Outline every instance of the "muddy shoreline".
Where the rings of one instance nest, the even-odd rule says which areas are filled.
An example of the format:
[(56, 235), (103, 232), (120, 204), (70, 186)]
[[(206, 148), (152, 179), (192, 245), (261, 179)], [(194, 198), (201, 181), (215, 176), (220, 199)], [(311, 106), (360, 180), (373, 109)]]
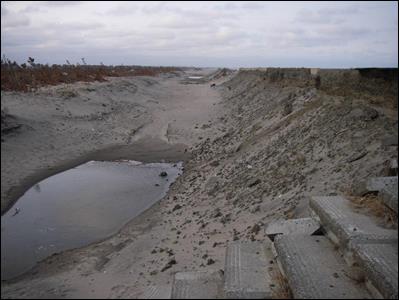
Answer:
[(2, 215), (6, 213), (25, 192), (35, 184), (44, 179), (92, 160), (105, 161), (113, 161), (123, 159), (139, 161), (144, 163), (165, 161), (166, 162), (174, 162), (181, 161), (186, 162), (190, 159), (190, 154), (187, 150), (187, 146), (183, 144), (168, 144), (161, 140), (150, 138), (141, 140), (129, 145), (109, 145), (101, 149), (84, 154), (77, 158), (61, 161), (56, 165), (46, 169), (41, 169), (21, 180), (21, 184), (17, 186), (10, 188), (7, 194), (8, 204), (2, 212)]

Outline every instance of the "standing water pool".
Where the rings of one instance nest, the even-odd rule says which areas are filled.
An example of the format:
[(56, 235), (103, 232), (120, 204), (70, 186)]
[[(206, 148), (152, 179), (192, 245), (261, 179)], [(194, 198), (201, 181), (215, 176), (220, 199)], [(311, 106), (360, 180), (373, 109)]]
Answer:
[(65, 250), (84, 246), (107, 237), (119, 231), (123, 225), (150, 207), (165, 196), (170, 186), (182, 172), (182, 163), (150, 163), (146, 164), (134, 161), (105, 162), (91, 161), (87, 163), (48, 178), (38, 183), (28, 190), (1, 219), (1, 279), (6, 280), (17, 276), (29, 270), (39, 261), (55, 253)]

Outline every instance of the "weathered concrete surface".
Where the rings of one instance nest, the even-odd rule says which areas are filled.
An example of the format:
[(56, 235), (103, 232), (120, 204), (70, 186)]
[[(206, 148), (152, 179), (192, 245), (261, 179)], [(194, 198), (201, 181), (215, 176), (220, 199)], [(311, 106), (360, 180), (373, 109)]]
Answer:
[(145, 292), (140, 298), (143, 299), (171, 299), (171, 292), (172, 288), (171, 285), (161, 285), (159, 286), (149, 286)]
[(326, 237), (320, 236), (296, 235), (278, 235), (274, 244), (278, 254), (278, 259), (286, 276), (294, 297), (294, 298), (321, 299), (329, 298), (334, 299), (346, 298), (361, 299), (369, 297), (368, 293), (363, 285), (360, 285), (345, 275), (349, 273), (349, 268), (336, 250), (334, 246)]
[(303, 218), (299, 219), (280, 220), (272, 222), (266, 227), (265, 232), (272, 240), (278, 234), (301, 234), (312, 235), (320, 229), (320, 225), (317, 221), (312, 218)]
[(370, 178), (357, 184), (353, 187), (353, 192), (357, 195), (363, 195), (367, 193), (374, 192), (378, 192), (385, 188), (386, 186), (391, 185), (398, 182), (398, 177), (396, 176), (391, 176), (389, 177), (378, 177)]
[(356, 259), (365, 272), (366, 277), (370, 282), (374, 288), (378, 290), (383, 297), (389, 299), (398, 299), (398, 243), (387, 243), (383, 244), (379, 243), (373, 243), (371, 244), (359, 244), (354, 247), (354, 253)]
[(224, 289), (226, 298), (233, 299), (270, 299), (272, 296), (272, 290), (270, 285), (272, 282), (272, 278), (268, 271), (270, 267), (274, 267), (273, 262), (273, 256), (271, 250), (271, 241), (267, 241), (263, 242), (232, 242), (228, 244), (226, 252), (225, 271), (225, 278)]
[(398, 181), (396, 180), (393, 184), (387, 185), (380, 191), (380, 195), (382, 200), (383, 200), (384, 204), (393, 210), (397, 213), (398, 213)]
[(397, 240), (398, 234), (397, 230), (391, 230), (385, 229), (377, 225), (376, 222), (369, 217), (354, 212), (351, 208), (348, 200), (340, 196), (331, 196), (319, 197), (313, 196), (310, 201), (310, 208), (313, 210), (312, 213), (315, 217), (319, 218), (321, 224), (329, 237), (334, 243), (350, 250), (351, 245), (348, 242), (360, 242), (392, 240)]
[(223, 274), (219, 271), (209, 271), (207, 272), (180, 272), (175, 274), (174, 280), (172, 288), (172, 299), (220, 299), (224, 298), (223, 291)]

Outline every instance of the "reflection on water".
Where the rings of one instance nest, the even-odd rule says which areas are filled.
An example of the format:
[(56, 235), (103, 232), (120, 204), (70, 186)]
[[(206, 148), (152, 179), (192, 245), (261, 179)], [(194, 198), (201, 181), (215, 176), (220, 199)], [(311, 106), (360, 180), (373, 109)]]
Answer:
[[(73, 248), (80, 247), (104, 238), (115, 233), (130, 220), (151, 206), (165, 195), (170, 185), (182, 171), (182, 164), (154, 163), (147, 164), (131, 161), (107, 162), (96, 162), (92, 161), (85, 164), (50, 177), (35, 185), (22, 196), (8, 212), (1, 217), (1, 276), (3, 280), (12, 278), (32, 268), (37, 262), (54, 253)], [(162, 177), (158, 175), (163, 171), (167, 172), (168, 176)]]

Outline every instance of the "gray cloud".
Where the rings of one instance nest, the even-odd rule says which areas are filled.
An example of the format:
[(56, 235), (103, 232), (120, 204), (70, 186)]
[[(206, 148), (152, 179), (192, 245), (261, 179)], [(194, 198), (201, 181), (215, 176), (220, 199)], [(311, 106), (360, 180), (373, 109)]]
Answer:
[(6, 16), (8, 13), (9, 12), (7, 8), (2, 5), (1, 8), (1, 16)]
[(84, 1), (38, 1), (36, 2), (40, 2), (40, 4), (48, 7), (52, 7), (69, 6), (74, 6), (82, 3)]
[(56, 3), (46, 1), (34, 2), (11, 2), (2, 2), (2, 38), (1, 52), (13, 59), (25, 61), (27, 56), (35, 56), (40, 62), (63, 63), (65, 59), (78, 60), (84, 56), (90, 63), (125, 63), (167, 65), (171, 64), (245, 66), (260, 65), (350, 67), (373, 63), (377, 66), (397, 66), (398, 39), (397, 6), (394, 2), (379, 3), (375, 2), (325, 2), (321, 3), (295, 2), (181, 2), (90, 2), (80, 1)]
[[(27, 26), (30, 24), (30, 20), (26, 15), (22, 14), (12, 13), (2, 9), (2, 13), (1, 26), (2, 30), (7, 28), (20, 27)], [(3, 14), (4, 11), (4, 16)]]

